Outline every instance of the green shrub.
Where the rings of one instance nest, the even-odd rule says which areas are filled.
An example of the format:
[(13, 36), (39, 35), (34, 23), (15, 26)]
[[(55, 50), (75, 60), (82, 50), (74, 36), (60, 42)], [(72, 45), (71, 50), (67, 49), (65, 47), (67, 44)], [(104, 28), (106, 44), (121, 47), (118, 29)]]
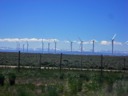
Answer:
[(82, 74), (82, 72), (79, 76), (80, 78), (85, 80), (88, 81), (90, 80), (89, 76), (86, 74)]
[(68, 83), (69, 89), (71, 94), (76, 94), (76, 93), (81, 91), (82, 89), (82, 84), (83, 84), (82, 80), (78, 78), (71, 77), (68, 79)]
[(15, 81), (16, 77), (15, 73), (11, 73), (7, 74), (9, 75), (9, 81), (10, 85), (15, 85)]
[(124, 94), (128, 94), (128, 83), (124, 80), (120, 80), (115, 82), (115, 86), (114, 87), (116, 88), (114, 88), (117, 94), (117, 96), (127, 96)]
[(62, 72), (59, 76), (60, 79), (64, 79), (65, 74), (63, 73)]
[(29, 89), (24, 86), (20, 86), (17, 90), (17, 96), (35, 96), (37, 95), (33, 95), (35, 94)]
[(0, 85), (2, 85), (3, 87), (4, 83), (5, 78), (3, 74), (0, 74)]
[(100, 89), (100, 85), (95, 81), (90, 81), (89, 83), (85, 84), (85, 88), (86, 87), (88, 91), (96, 91)]
[(64, 88), (63, 84), (58, 84), (56, 85), (57, 89), (58, 94), (59, 93), (63, 93), (64, 89)]
[(44, 94), (45, 90), (45, 85), (42, 85), (41, 88), (41, 89)]
[(59, 96), (57, 90), (56, 86), (54, 85), (48, 85), (47, 88), (45, 96)]

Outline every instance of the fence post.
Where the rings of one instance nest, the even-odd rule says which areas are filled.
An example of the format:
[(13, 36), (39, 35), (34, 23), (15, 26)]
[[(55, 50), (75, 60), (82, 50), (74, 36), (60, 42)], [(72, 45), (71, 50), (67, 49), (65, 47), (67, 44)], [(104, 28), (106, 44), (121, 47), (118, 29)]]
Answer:
[(101, 79), (100, 77), (102, 83), (103, 73), (103, 55), (101, 55), (101, 71), (100, 69), (101, 73)]
[(39, 54), (39, 67), (41, 70), (41, 54)]
[(20, 70), (20, 52), (19, 50), (18, 57), (18, 73)]
[(82, 72), (82, 68), (83, 58), (82, 53), (81, 55), (81, 70)]
[(59, 65), (60, 69), (60, 73), (61, 73), (62, 65), (61, 67), (62, 63), (62, 56), (63, 54), (61, 52), (60, 59), (60, 67)]
[(126, 58), (124, 56), (124, 69), (123, 67), (125, 73), (126, 67), (125, 69), (126, 62)]

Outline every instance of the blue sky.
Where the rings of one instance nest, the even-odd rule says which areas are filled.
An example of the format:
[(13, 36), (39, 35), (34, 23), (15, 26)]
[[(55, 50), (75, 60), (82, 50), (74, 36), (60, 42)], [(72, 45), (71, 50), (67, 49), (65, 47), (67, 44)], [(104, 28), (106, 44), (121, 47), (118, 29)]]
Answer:
[[(126, 0), (0, 0), (0, 34), (1, 32), (0, 39), (1, 37), (0, 47), (4, 47), (6, 46), (10, 47), (14, 47), (16, 43), (12, 42), (9, 42), (2, 40), (7, 38), (11, 39), (18, 38), (29, 38), (27, 39), (33, 38), (37, 38), (37, 39), (41, 38), (48, 39), (48, 38), (57, 39), (59, 44), (58, 45), (58, 49), (63, 49), (67, 50), (71, 48), (69, 48), (69, 44), (65, 42), (67, 40), (78, 41), (79, 36), (82, 40), (88, 42), (93, 39), (94, 39), (98, 40), (96, 48), (97, 51), (106, 50), (111, 50), (111, 46), (110, 41), (113, 35), (117, 33), (117, 38), (116, 36), (115, 40), (117, 43), (114, 45), (116, 46), (115, 50), (120, 51), (126, 51), (128, 50), (127, 45), (123, 43), (127, 41), (128, 41), (127, 36), (128, 38), (128, 10), (127, 12), (128, 6), (128, 1)], [(31, 42), (31, 47), (34, 48), (39, 47), (41, 46), (39, 42)], [(91, 44), (89, 43), (90, 44), (85, 44), (86, 48), (84, 49), (88, 50), (91, 50)], [(103, 44), (103, 41), (105, 41), (108, 43)], [(78, 45), (77, 43), (73, 45), (75, 46), (79, 46)], [(73, 50), (77, 50), (80, 48), (78, 47), (77, 48)]]

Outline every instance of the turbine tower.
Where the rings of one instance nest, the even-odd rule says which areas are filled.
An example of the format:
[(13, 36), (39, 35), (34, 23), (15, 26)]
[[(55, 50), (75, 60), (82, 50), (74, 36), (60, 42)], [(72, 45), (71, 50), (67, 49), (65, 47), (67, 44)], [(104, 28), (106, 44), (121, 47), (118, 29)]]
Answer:
[(24, 48), (25, 44), (23, 44), (23, 51), (24, 53)]
[(50, 50), (50, 42), (48, 42), (48, 54)]
[(26, 41), (27, 47), (27, 53), (28, 51), (29, 45), (28, 41)]
[(73, 43), (74, 42), (70, 41), (71, 53), (73, 50)]
[(115, 33), (114, 36), (112, 38), (112, 56), (114, 52), (114, 42), (116, 35)]
[(68, 41), (69, 44), (70, 42), (70, 50), (72, 53), (73, 49), (73, 41)]
[(92, 40), (92, 45), (93, 43), (92, 48), (93, 46), (92, 51), (94, 54), (95, 50), (95, 40)]
[(80, 42), (80, 45), (81, 53), (83, 53), (83, 43), (84, 41), (79, 38)]

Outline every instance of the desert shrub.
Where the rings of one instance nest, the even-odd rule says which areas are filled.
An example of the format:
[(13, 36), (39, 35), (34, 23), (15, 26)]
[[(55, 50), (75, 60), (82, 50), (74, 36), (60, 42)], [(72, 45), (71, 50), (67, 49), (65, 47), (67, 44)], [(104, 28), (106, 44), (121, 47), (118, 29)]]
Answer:
[(90, 81), (90, 82), (85, 84), (85, 88), (89, 91), (95, 91), (99, 90), (100, 86), (96, 81)]
[(41, 85), (40, 88), (41, 86), (41, 90), (44, 94), (45, 90), (46, 92), (45, 87), (46, 89), (45, 85)]
[(115, 92), (116, 90), (116, 95), (119, 96), (126, 96), (128, 93), (128, 83), (124, 80), (119, 80), (115, 82), (114, 86)]
[(8, 74), (9, 80), (10, 85), (15, 85), (15, 81), (16, 77), (15, 73), (10, 73)]
[(90, 77), (86, 74), (81, 74), (83, 73), (79, 74), (79, 77), (84, 80), (89, 81), (90, 79)]
[(113, 86), (114, 82), (118, 80), (119, 78), (117, 75), (113, 74), (107, 74), (104, 78), (105, 82), (106, 80), (107, 88), (107, 92), (109, 92), (109, 93), (113, 91)]
[(64, 88), (63, 84), (58, 84), (56, 85), (57, 89), (58, 94), (59, 93), (63, 93), (64, 89)]
[(31, 83), (27, 84), (25, 84), (27, 88), (28, 88), (33, 91), (34, 91), (35, 87), (35, 85)]
[(3, 87), (4, 83), (5, 78), (3, 74), (0, 74), (0, 85), (2, 85)]
[(57, 90), (56, 86), (54, 85), (48, 85), (46, 89), (46, 93), (45, 96), (59, 96)]
[(77, 74), (76, 76), (74, 73), (74, 75), (69, 77), (68, 80), (68, 86), (71, 94), (78, 94), (76, 93), (82, 90), (82, 83), (83, 85), (82, 79), (79, 78)]
[(65, 74), (64, 73), (60, 73), (59, 77), (60, 79), (64, 79)]
[(17, 92), (17, 96), (36, 96), (33, 92), (33, 91), (29, 89), (24, 86), (20, 86), (19, 88), (18, 86)]

